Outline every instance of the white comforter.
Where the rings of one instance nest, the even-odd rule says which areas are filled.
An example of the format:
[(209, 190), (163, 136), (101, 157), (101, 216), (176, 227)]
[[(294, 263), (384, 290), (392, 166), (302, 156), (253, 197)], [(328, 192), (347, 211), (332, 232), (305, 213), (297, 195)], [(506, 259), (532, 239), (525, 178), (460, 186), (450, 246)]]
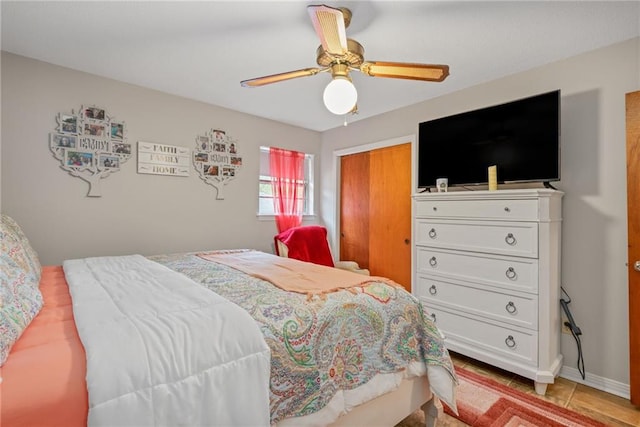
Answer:
[(266, 426), (270, 424), (269, 401), (270, 352), (255, 321), (241, 308), (180, 274), (137, 255), (132, 256), (90, 258), (64, 261), (64, 269), (72, 297), (74, 314), (79, 334), (86, 351), (89, 400), (88, 425), (116, 426), (181, 425), (239, 425)]

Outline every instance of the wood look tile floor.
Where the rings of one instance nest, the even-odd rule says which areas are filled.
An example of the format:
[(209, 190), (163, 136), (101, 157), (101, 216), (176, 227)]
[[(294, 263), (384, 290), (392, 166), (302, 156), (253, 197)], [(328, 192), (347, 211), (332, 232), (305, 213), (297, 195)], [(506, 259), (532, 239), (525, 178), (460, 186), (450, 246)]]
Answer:
[[(562, 378), (558, 377), (554, 384), (548, 385), (545, 397), (536, 394), (531, 380), (519, 376), (458, 354), (450, 353), (455, 365), (480, 374), (498, 381), (524, 392), (540, 397), (559, 406), (568, 408), (611, 426), (640, 427), (640, 407), (631, 404), (629, 400)], [(438, 425), (459, 427), (467, 425), (444, 413)]]

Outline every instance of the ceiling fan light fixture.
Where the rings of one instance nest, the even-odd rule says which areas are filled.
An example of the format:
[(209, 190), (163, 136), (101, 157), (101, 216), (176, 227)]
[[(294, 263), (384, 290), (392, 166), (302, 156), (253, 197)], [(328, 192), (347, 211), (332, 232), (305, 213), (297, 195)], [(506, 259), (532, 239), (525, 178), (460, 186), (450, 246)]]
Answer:
[(346, 29), (349, 25), (352, 15), (348, 8), (337, 8), (324, 5), (308, 5), (307, 9), (313, 25), (321, 44), (316, 50), (316, 63), (321, 68), (309, 68), (264, 76), (257, 78), (241, 81), (242, 87), (255, 87), (297, 78), (315, 75), (321, 72), (330, 71), (332, 75), (332, 80), (325, 88), (323, 98), (326, 108), (332, 113), (337, 115), (356, 114), (358, 95), (349, 75), (350, 71), (358, 71), (370, 77), (376, 77), (435, 82), (442, 82), (449, 74), (449, 65), (377, 61), (365, 61), (364, 54), (364, 47), (356, 41), (346, 37)]
[(323, 100), (326, 107), (331, 113), (338, 115), (343, 115), (348, 113), (353, 110), (357, 102), (357, 98), (358, 96), (356, 88), (348, 77), (340, 76), (336, 76), (332, 80), (326, 87), (323, 94)]

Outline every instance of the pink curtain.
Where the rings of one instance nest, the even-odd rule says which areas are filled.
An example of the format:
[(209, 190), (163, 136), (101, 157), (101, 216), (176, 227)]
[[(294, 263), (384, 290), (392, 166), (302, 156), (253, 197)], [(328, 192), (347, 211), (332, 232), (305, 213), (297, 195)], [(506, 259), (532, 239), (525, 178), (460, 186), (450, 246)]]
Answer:
[(304, 206), (303, 199), (304, 160), (305, 156), (304, 153), (271, 147), (270, 150), (270, 174), (272, 178), (272, 182), (274, 198), (274, 209), (276, 216), (276, 224), (279, 233), (301, 224)]

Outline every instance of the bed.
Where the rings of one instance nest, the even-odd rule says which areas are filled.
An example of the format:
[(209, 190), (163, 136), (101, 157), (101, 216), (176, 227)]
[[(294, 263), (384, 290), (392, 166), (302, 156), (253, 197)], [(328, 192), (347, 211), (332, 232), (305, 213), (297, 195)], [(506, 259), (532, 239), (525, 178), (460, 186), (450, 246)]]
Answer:
[[(394, 425), (421, 406), (425, 410), (427, 426), (436, 424), (439, 399), (455, 410), (455, 372), (439, 332), (413, 296), (383, 279), (359, 276), (360, 284), (309, 292), (287, 290), (273, 284), (269, 275), (246, 273), (257, 267), (246, 259), (279, 262), (285, 259), (251, 250), (144, 256), (96, 257), (65, 261), (62, 266), (42, 266), (16, 223), (4, 214), (0, 231), (2, 239), (2, 307), (0, 311), (1, 352), (0, 417), (1, 425), (269, 425), (278, 426), (325, 425)], [(286, 268), (300, 276), (298, 265), (301, 261), (287, 260)]]

